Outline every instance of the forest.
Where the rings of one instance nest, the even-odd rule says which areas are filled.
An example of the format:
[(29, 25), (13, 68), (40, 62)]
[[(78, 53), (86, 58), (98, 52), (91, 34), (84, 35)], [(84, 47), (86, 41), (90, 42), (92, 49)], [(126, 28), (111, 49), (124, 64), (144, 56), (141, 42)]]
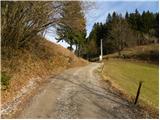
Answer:
[(91, 58), (98, 57), (100, 54), (100, 41), (102, 38), (103, 42), (103, 51), (104, 55), (111, 53), (118, 52), (120, 56), (122, 50), (125, 48), (137, 46), (141, 45), (145, 45), (153, 43), (157, 43), (159, 42), (158, 37), (159, 39), (159, 13), (153, 13), (149, 11), (143, 11), (142, 15), (137, 9), (136, 9), (134, 13), (130, 13), (126, 12), (124, 16), (115, 12), (111, 14), (109, 13), (106, 19), (105, 23), (95, 23), (92, 29), (92, 30), (87, 38), (86, 43), (86, 52), (87, 53), (83, 54), (85, 58)]

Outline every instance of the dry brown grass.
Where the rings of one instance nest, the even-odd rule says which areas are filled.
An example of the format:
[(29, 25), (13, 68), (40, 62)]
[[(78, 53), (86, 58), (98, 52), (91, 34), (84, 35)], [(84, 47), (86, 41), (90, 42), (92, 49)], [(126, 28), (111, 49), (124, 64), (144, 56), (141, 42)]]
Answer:
[(147, 45), (137, 46), (130, 48), (126, 48), (122, 51), (121, 52), (121, 56), (119, 56), (118, 52), (104, 56), (104, 58), (118, 58), (129, 59), (138, 60), (143, 62), (147, 62), (155, 64), (158, 64), (159, 62), (159, 44), (151, 44)]
[[(87, 62), (75, 56), (73, 53), (59, 45), (57, 45), (44, 39), (45, 38), (37, 37), (33, 39), (32, 43), (29, 48), (21, 49), (16, 50), (12, 49), (9, 50), (3, 47), (2, 48), (2, 72), (4, 71), (10, 76), (11, 76), (9, 88), (7, 90), (3, 91), (2, 92), (1, 101), (2, 99), (2, 104), (7, 102), (11, 100), (17, 93), (21, 88), (27, 84), (29, 80), (39, 77), (41, 78), (41, 81), (38, 82), (40, 82), (44, 81), (47, 76), (51, 75), (55, 75), (62, 72), (63, 71), (68, 68), (72, 67), (85, 65)], [(10, 53), (9, 54), (9, 55), (6, 54)]]

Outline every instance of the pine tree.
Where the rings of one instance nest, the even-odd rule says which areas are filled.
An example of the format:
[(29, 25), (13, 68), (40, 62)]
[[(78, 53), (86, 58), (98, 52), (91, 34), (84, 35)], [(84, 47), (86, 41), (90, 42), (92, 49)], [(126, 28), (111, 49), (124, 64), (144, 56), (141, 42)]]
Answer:
[(78, 54), (78, 56), (80, 52), (79, 52), (82, 45), (79, 44), (83, 44), (84, 40), (85, 39), (82, 39), (84, 34), (81, 34), (85, 32), (85, 19), (83, 11), (81, 6), (81, 2), (79, 1), (67, 1), (62, 3), (64, 4), (62, 11), (63, 9), (63, 12), (61, 14), (61, 21), (59, 25), (58, 23), (57, 32), (58, 38), (55, 38), (59, 41), (58, 42), (62, 40), (66, 41), (71, 46), (68, 48), (73, 49), (72, 46), (75, 45), (76, 47), (76, 51)]

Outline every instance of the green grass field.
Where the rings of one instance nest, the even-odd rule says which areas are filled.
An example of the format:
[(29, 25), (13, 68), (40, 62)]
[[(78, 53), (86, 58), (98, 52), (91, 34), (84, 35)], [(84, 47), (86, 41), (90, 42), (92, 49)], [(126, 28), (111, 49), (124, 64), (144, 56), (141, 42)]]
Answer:
[(111, 59), (107, 60), (104, 60), (104, 64), (105, 64), (103, 72), (103, 75), (108, 76), (110, 77), (113, 82), (113, 83), (117, 84), (130, 95), (135, 96), (139, 82), (140, 81), (144, 81), (144, 82), (141, 89), (140, 99), (141, 99), (154, 107), (158, 107), (159, 97), (159, 89), (158, 91), (159, 85), (159, 78), (158, 76), (159, 72), (158, 65), (156, 65), (145, 63), (137, 62), (133, 61), (129, 61), (120, 59)]

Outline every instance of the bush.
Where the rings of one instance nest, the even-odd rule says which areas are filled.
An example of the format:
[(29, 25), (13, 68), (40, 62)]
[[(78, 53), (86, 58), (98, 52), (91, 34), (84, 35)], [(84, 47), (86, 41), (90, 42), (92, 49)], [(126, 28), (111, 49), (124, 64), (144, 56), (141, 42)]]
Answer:
[(6, 75), (6, 73), (2, 72), (1, 75), (1, 88), (2, 90), (6, 90), (8, 88), (9, 84), (10, 76)]

